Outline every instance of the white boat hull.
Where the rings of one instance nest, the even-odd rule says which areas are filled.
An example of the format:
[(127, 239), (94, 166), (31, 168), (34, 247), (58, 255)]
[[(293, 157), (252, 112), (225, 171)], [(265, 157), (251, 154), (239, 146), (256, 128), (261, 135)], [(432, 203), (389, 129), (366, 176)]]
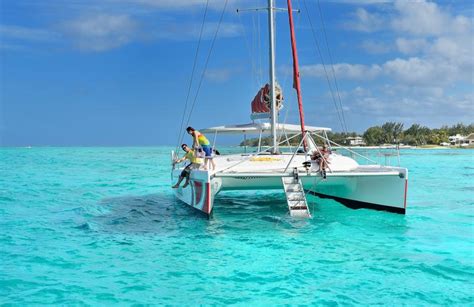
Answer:
[[(312, 175), (300, 174), (301, 179), (305, 190), (311, 194), (326, 198), (331, 198), (351, 208), (366, 208), (389, 211), (404, 214), (406, 209), (407, 180), (407, 171), (403, 168), (392, 168), (390, 172), (384, 173), (377, 172), (369, 173), (328, 173), (326, 180), (317, 174)], [(222, 190), (250, 190), (273, 189), (282, 189), (281, 176), (257, 176), (254, 174), (246, 174), (241, 176), (231, 176), (220, 177), (221, 181)]]
[[(299, 174), (305, 190), (311, 194), (326, 198), (331, 198), (351, 208), (366, 208), (389, 211), (404, 214), (406, 209), (406, 203), (408, 176), (407, 169), (398, 167), (364, 166), (359, 166), (349, 171), (340, 170), (327, 173), (327, 178), (323, 179), (319, 172), (306, 172), (300, 167)], [(285, 173), (267, 172), (227, 172), (223, 171), (211, 172), (200, 170), (194, 170), (191, 175), (189, 187), (175, 189), (176, 196), (182, 201), (208, 215), (212, 213), (215, 196), (221, 191), (230, 190), (244, 190), (283, 189), (281, 179), (292, 175), (291, 169)], [(173, 182), (178, 180), (181, 169), (175, 169), (172, 173)]]
[[(200, 170), (192, 170), (190, 177), (190, 181), (188, 187), (182, 188), (183, 184), (174, 190), (175, 196), (188, 205), (209, 216), (212, 212), (215, 194), (220, 190), (211, 188), (211, 181), (209, 172)], [(172, 182), (177, 182), (182, 170), (183, 169), (176, 169), (172, 171)]]
[(401, 169), (399, 175), (384, 175), (370, 174), (350, 176), (328, 176), (327, 181), (322, 181), (313, 188), (308, 188), (309, 193), (324, 198), (331, 198), (341, 203), (346, 206), (354, 209), (363, 208), (382, 210), (397, 213), (405, 214), (406, 210), (406, 200), (408, 184), (406, 169)]

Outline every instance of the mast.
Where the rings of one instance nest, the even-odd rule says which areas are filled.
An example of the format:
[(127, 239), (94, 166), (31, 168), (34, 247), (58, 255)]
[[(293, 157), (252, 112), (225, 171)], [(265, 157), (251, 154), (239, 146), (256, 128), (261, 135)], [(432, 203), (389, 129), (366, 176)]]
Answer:
[(278, 112), (276, 104), (275, 81), (275, 58), (274, 23), (274, 9), (273, 4), (274, 0), (268, 0), (268, 8), (269, 12), (268, 16), (269, 28), (269, 71), (270, 87), (271, 109), (271, 121), (272, 143), (272, 153), (279, 153), (278, 147), (277, 140), (277, 132)]

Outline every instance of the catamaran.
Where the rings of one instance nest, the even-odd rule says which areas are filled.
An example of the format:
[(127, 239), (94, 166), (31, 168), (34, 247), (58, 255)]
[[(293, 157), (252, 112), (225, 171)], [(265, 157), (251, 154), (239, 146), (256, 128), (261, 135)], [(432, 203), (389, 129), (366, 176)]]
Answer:
[[(334, 142), (328, 138), (329, 128), (309, 126), (305, 125), (301, 91), (298, 61), (291, 0), (287, 0), (287, 8), (291, 39), (294, 86), (297, 96), (300, 125), (281, 123), (277, 120), (282, 106), (283, 97), (281, 89), (276, 80), (275, 71), (274, 14), (277, 9), (274, 5), (274, 0), (268, 0), (268, 9), (269, 51), (269, 83), (260, 89), (251, 103), (252, 123), (211, 127), (198, 130), (208, 135), (214, 135), (214, 143), (218, 135), (238, 134), (259, 136), (258, 151), (251, 153), (216, 155), (214, 159), (216, 166), (215, 170), (194, 169), (190, 174), (190, 185), (174, 189), (176, 197), (188, 205), (210, 216), (213, 212), (215, 201), (220, 191), (237, 190), (258, 190), (275, 189), (284, 191), (290, 215), (296, 217), (311, 218), (311, 213), (308, 204), (308, 195), (314, 195), (320, 198), (330, 198), (351, 208), (367, 208), (405, 214), (407, 203), (408, 170), (402, 167), (382, 165)], [(170, 174), (172, 183), (177, 181), (185, 164), (174, 164)], [(271, 135), (272, 147), (264, 148), (261, 143), (264, 135)], [(312, 153), (319, 153), (319, 157), (325, 161), (324, 169), (320, 169), (321, 164), (312, 159)], [(373, 162), (363, 166), (355, 160), (353, 154)], [(319, 145), (324, 144), (330, 148), (332, 154), (326, 155), (322, 154)], [(351, 157), (337, 153), (340, 147), (352, 153)], [(290, 141), (296, 137), (299, 141), (299, 145), (291, 148)], [(173, 151), (171, 156), (173, 161), (177, 158), (177, 153)]]

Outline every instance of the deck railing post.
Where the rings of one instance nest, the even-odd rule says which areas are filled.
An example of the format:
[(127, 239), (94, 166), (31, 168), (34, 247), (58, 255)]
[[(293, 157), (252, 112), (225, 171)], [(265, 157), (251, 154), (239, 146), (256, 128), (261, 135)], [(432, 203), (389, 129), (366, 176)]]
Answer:
[(306, 137), (307, 135), (306, 130), (303, 135), (302, 139), (299, 144), (296, 148), (296, 149), (287, 165), (283, 172), (283, 173), (287, 172), (288, 168), (296, 154), (297, 154), (298, 150), (301, 146), (303, 143), (304, 142), (306, 141)]
[(217, 128), (214, 134), (213, 143), (212, 148), (215, 149), (217, 134)]
[[(367, 160), (378, 165), (380, 165), (381, 164), (375, 161), (352, 150), (333, 141), (328, 139), (329, 142), (341, 148), (345, 149), (350, 152)], [(325, 139), (324, 137), (319, 135), (315, 133), (314, 134), (314, 135), (320, 138)]]

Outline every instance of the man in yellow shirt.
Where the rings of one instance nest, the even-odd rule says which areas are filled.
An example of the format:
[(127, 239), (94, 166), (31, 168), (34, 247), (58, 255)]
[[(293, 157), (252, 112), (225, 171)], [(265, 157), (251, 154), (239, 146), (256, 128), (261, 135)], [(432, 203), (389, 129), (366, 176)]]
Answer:
[(183, 157), (174, 161), (174, 164), (179, 163), (186, 160), (189, 160), (190, 162), (183, 170), (180, 175), (179, 180), (172, 188), (178, 188), (183, 179), (186, 178), (186, 182), (183, 186), (183, 188), (187, 187), (189, 183), (190, 173), (192, 169), (199, 169), (200, 166), (202, 162), (200, 158), (198, 158), (194, 150), (188, 147), (187, 144), (182, 144), (181, 147), (186, 153)]

